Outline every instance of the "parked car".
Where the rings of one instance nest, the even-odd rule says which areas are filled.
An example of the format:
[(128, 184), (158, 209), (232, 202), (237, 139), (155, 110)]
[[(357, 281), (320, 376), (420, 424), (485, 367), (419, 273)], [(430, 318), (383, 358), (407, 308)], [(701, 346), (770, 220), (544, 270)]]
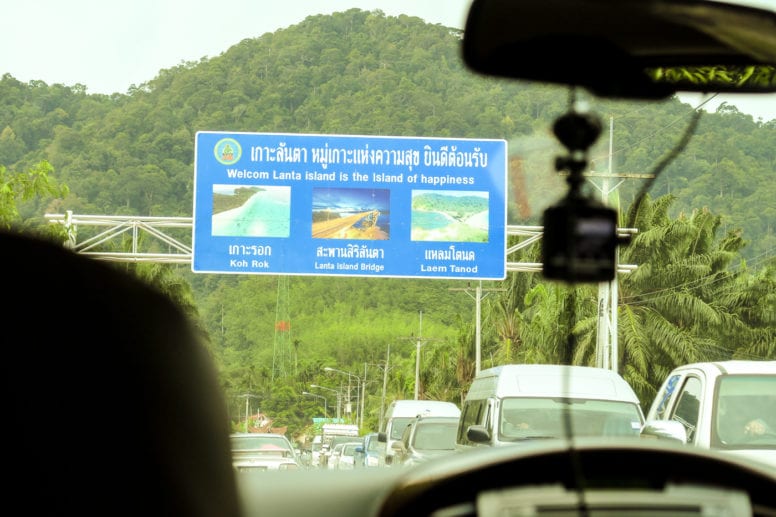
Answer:
[(456, 452), (456, 438), (459, 422), (458, 417), (441, 417), (420, 415), (414, 419), (406, 426), (400, 441), (394, 442), (394, 464), (407, 467), (416, 465), (437, 457)]
[(364, 436), (364, 443), (362, 447), (361, 460), (361, 465), (365, 467), (381, 467), (385, 466), (385, 452), (386, 446), (385, 442), (379, 442), (379, 432), (372, 432)]
[(776, 468), (776, 361), (732, 360), (728, 361), (693, 363), (676, 367), (665, 379), (649, 409), (642, 436), (665, 438), (707, 449), (716, 449), (767, 463)]
[(291, 470), (301, 468), (301, 463), (295, 449), (289, 439), (285, 435), (270, 433), (236, 433), (231, 435), (233, 463), (236, 472), (243, 473), (271, 470)]
[(356, 442), (363, 444), (363, 439), (356, 436), (340, 435), (325, 438), (322, 447), (320, 455), (321, 462), (320, 466), (330, 469), (334, 469), (339, 458), (343, 444), (347, 443)]
[(349, 442), (337, 446), (341, 447), (338, 455), (336, 463), (334, 468), (342, 470), (353, 469), (356, 467), (356, 462), (359, 455), (358, 449), (363, 449), (363, 442)]
[(357, 453), (357, 449), (363, 447), (363, 441), (354, 441), (352, 436), (349, 441), (339, 441), (335, 444), (327, 463), (328, 469), (336, 470), (339, 469), (352, 469), (355, 465), (355, 457)]

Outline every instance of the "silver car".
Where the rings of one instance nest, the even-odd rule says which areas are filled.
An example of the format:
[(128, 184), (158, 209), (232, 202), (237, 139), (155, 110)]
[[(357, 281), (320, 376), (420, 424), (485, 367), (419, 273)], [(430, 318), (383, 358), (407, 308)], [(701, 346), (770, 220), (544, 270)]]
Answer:
[(357, 451), (360, 449), (363, 450), (363, 442), (349, 442), (338, 445), (339, 449), (339, 453), (334, 468), (337, 469), (344, 470), (353, 469), (356, 465), (357, 457), (361, 454)]
[(301, 468), (300, 460), (290, 440), (282, 434), (264, 433), (237, 433), (231, 435), (233, 465), (236, 471), (241, 473), (274, 470), (289, 470)]
[(456, 452), (456, 435), (460, 420), (456, 417), (423, 416), (419, 415), (406, 426), (400, 441), (394, 443), (395, 465), (410, 466), (425, 462), (431, 459)]

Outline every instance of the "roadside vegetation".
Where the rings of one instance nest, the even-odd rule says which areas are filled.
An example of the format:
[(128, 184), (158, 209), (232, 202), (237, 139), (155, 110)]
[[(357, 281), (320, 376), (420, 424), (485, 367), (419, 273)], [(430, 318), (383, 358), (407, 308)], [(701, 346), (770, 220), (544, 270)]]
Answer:
[[(566, 108), (566, 90), (516, 84), (473, 76), (459, 65), (460, 32), (414, 19), (352, 9), (341, 14), (312, 16), (296, 26), (237, 43), (219, 56), (162, 70), (154, 79), (110, 96), (88, 94), (82, 86), (48, 85), (39, 81), (23, 83), (6, 74), (0, 80), (0, 224), (65, 240), (64, 229), (46, 224), (44, 213), (74, 213), (191, 216), (195, 135), (198, 130), (490, 138), (509, 140), (508, 224), (538, 225), (542, 209), (562, 195), (564, 185), (551, 166), (558, 149), (546, 129)], [(347, 379), (323, 371), (329, 365), (358, 375), (366, 387), (364, 431), (376, 429), (383, 401), (414, 397), (416, 350), (420, 349), (419, 397), (459, 402), (474, 375), (476, 328), (472, 281), (367, 278), (195, 275), (185, 266), (154, 264), (118, 264), (164, 290), (184, 308), (201, 332), (217, 364), (234, 421), (245, 418), (245, 400), (295, 435), (325, 410), (320, 400), (301, 395), (315, 384), (347, 389)], [(622, 222), (634, 220), (639, 233), (620, 252), (620, 263), (637, 265), (635, 272), (619, 275), (618, 320), (618, 368), (647, 405), (663, 377), (678, 363), (734, 358), (776, 358), (776, 212), (773, 167), (776, 162), (776, 122), (755, 121), (728, 105), (703, 116), (688, 149), (657, 179), (649, 197), (635, 210), (631, 205), (639, 180), (625, 181), (617, 193)], [(482, 367), (518, 362), (596, 364), (598, 286), (572, 286), (544, 281), (538, 273), (511, 272), (503, 282), (483, 281), (481, 332)], [(594, 106), (600, 115), (614, 118), (615, 170), (647, 173), (678, 140), (692, 110), (675, 99), (647, 106), (608, 102)], [(217, 212), (240, 206), (254, 191), (246, 188), (232, 196), (216, 196)], [(592, 168), (601, 170), (610, 157), (605, 137), (592, 151)], [(535, 246), (509, 255), (510, 262), (540, 260)]]

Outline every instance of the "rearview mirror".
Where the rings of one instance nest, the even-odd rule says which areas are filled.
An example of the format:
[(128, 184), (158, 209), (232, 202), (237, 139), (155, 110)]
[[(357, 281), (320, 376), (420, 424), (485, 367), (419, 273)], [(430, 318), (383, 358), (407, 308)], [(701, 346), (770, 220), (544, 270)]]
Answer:
[(465, 64), (472, 70), (481, 74), (583, 87), (599, 97), (650, 99), (666, 98), (677, 92), (765, 93), (776, 91), (776, 11), (711, 0), (473, 0), (465, 26), (462, 51)]

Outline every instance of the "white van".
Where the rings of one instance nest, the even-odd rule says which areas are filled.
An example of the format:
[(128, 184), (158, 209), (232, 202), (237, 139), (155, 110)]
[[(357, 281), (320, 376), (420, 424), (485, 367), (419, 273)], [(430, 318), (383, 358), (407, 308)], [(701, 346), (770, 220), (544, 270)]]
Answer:
[(505, 445), (538, 438), (562, 438), (566, 436), (564, 411), (570, 410), (571, 433), (575, 436), (638, 436), (645, 419), (639, 400), (629, 384), (616, 372), (600, 368), (562, 365), (512, 364), (482, 370), (472, 382), (464, 402), (460, 419), (457, 440), (458, 450), (479, 445)]
[(386, 411), (384, 419), (383, 426), (378, 436), (378, 442), (386, 442), (385, 465), (392, 465), (394, 452), (392, 448), (393, 442), (400, 441), (404, 429), (417, 415), (430, 416), (437, 416), (460, 417), (461, 409), (455, 404), (451, 402), (431, 400), (396, 400), (390, 404)]

